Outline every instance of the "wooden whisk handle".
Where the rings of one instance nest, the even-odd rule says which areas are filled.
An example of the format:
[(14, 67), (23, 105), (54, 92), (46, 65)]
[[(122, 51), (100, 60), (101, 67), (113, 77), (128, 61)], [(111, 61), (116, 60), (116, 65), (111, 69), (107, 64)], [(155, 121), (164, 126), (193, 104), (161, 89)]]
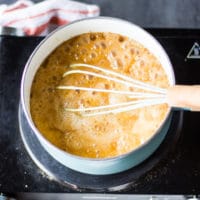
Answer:
[(186, 85), (176, 85), (169, 88), (167, 94), (167, 101), (170, 106), (175, 107), (183, 108), (188, 109), (192, 111), (200, 111), (200, 85), (194, 85), (190, 86)]

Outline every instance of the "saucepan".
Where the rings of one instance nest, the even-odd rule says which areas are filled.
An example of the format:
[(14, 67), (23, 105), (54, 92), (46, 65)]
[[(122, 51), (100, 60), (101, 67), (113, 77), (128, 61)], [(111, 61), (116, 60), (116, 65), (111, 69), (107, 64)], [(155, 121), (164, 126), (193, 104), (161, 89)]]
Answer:
[(33, 122), (30, 111), (30, 96), (31, 86), (36, 72), (41, 64), (50, 53), (57, 47), (64, 42), (75, 36), (85, 33), (96, 32), (110, 32), (123, 35), (133, 39), (139, 42), (157, 57), (168, 76), (169, 82), (172, 87), (175, 83), (175, 79), (172, 65), (165, 51), (158, 41), (150, 34), (138, 26), (129, 22), (119, 19), (107, 17), (99, 17), (95, 18), (90, 18), (74, 22), (65, 26), (59, 28), (46, 37), (36, 48), (28, 60), (24, 70), (21, 85), (21, 103), (27, 121), (31, 130), (32, 130), (43, 147), (52, 157), (63, 165), (74, 170), (84, 173), (99, 175), (112, 174), (121, 172), (131, 168), (139, 164), (149, 157), (159, 146), (164, 139), (168, 131), (171, 121), (172, 111), (170, 108), (167, 114), (161, 125), (150, 139), (137, 148), (130, 152), (122, 155), (110, 158), (100, 159), (85, 158), (68, 153), (55, 146), (51, 143), (42, 135)]

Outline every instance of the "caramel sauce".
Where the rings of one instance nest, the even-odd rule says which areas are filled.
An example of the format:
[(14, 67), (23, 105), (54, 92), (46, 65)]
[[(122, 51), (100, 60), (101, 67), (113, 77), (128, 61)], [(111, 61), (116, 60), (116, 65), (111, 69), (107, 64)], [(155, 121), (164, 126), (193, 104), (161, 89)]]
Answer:
[(123, 95), (94, 92), (82, 91), (77, 90), (73, 91), (55, 89), (60, 85), (70, 85), (108, 89), (113, 89), (129, 91), (133, 91), (137, 90), (112, 81), (81, 74), (75, 74), (62, 78), (63, 73), (70, 69), (68, 65), (76, 63), (84, 63), (91, 64), (120, 73), (141, 81), (165, 88), (169, 86), (169, 81), (163, 68), (155, 56), (150, 53), (145, 47), (133, 40), (117, 34), (109, 33), (86, 33), (73, 38), (65, 42), (54, 50), (45, 60), (39, 68), (36, 74), (32, 85), (30, 105), (32, 118), (36, 126), (43, 135), (52, 143), (61, 149), (73, 154), (84, 157), (95, 158), (106, 158), (121, 155), (131, 151), (138, 147), (152, 137), (166, 117), (169, 107), (165, 104), (146, 107), (131, 111), (115, 114), (111, 114), (87, 117), (83, 117), (80, 113), (69, 112), (65, 110), (66, 107), (75, 108), (105, 105), (129, 101), (130, 99)]

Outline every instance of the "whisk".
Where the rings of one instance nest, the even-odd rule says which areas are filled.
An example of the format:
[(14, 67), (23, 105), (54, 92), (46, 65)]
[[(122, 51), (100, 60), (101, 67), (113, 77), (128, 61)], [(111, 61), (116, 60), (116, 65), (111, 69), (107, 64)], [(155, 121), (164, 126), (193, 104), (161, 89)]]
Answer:
[[(117, 113), (124, 112), (141, 108), (154, 105), (163, 104), (167, 103), (170, 107), (177, 107), (181, 109), (185, 109), (193, 111), (200, 111), (200, 85), (189, 86), (185, 85), (178, 85), (172, 86), (166, 89), (162, 88), (140, 81), (119, 73), (93, 65), (81, 63), (73, 64), (69, 66), (71, 69), (63, 74), (63, 78), (64, 77), (74, 74), (82, 74), (100, 78), (114, 82), (129, 87), (140, 89), (139, 91), (129, 91), (110, 89), (92, 88), (75, 86), (71, 85), (61, 85), (57, 87), (57, 89), (64, 90), (75, 90), (92, 92), (115, 93), (113, 94), (125, 95), (130, 98), (130, 101), (112, 104), (107, 105), (90, 107), (70, 108), (64, 108), (70, 112), (77, 112), (84, 116), (93, 116), (113, 113)], [(82, 69), (76, 69), (80, 67)], [(141, 92), (140, 90), (145, 91)]]

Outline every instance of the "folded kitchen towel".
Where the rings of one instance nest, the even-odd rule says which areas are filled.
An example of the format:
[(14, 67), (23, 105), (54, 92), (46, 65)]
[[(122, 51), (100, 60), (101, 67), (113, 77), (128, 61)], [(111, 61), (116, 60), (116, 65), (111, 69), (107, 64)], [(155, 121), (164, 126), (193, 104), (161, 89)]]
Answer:
[(30, 36), (31, 35), (39, 36), (43, 36), (47, 34), (57, 27), (61, 25), (67, 24), (73, 21), (89, 17), (94, 17), (100, 15), (100, 8), (96, 5), (87, 4), (69, 0), (48, 0), (40, 2), (35, 4), (31, 1), (27, 0), (20, 0), (10, 5), (0, 5), (0, 26), (2, 27), (15, 28), (22, 31), (26, 35)]

